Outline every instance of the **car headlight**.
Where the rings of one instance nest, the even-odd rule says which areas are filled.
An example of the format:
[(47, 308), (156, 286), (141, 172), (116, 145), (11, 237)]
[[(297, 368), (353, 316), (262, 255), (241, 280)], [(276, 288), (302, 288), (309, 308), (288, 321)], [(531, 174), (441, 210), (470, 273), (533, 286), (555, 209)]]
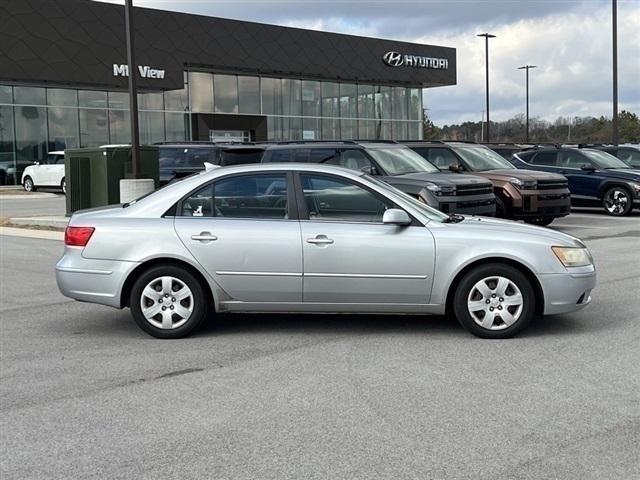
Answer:
[(436, 184), (429, 184), (425, 187), (436, 196), (449, 195), (453, 195), (455, 192), (455, 187), (435, 185)]
[(553, 246), (552, 249), (556, 256), (565, 267), (579, 267), (592, 265), (593, 261), (590, 253), (587, 248), (577, 247), (567, 247)]
[(519, 189), (528, 190), (537, 188), (537, 182), (534, 180), (530, 180), (524, 181), (518, 178), (510, 178), (509, 181), (512, 185), (516, 186)]

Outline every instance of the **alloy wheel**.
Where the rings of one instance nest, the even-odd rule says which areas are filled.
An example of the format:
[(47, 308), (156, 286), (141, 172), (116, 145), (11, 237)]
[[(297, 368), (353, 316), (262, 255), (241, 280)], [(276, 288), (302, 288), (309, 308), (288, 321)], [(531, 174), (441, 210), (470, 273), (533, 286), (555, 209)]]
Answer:
[(622, 215), (626, 210), (629, 200), (627, 192), (621, 189), (614, 188), (608, 191), (604, 199), (604, 207), (610, 214), (615, 215)]
[(29, 192), (33, 191), (33, 182), (30, 178), (26, 178), (24, 182), (24, 187), (25, 191)]
[(140, 303), (142, 313), (147, 321), (156, 328), (165, 329), (175, 329), (185, 324), (192, 314), (194, 307), (194, 297), (192, 292), (188, 286), (181, 280), (170, 276), (163, 276), (154, 279), (146, 285), (141, 294)]
[(491, 276), (478, 281), (470, 291), (467, 301), (467, 306), (469, 313), (476, 324), (488, 330), (503, 330), (514, 324), (521, 316), (523, 309), (523, 297), (521, 291), (515, 283), (507, 278), (500, 276)]

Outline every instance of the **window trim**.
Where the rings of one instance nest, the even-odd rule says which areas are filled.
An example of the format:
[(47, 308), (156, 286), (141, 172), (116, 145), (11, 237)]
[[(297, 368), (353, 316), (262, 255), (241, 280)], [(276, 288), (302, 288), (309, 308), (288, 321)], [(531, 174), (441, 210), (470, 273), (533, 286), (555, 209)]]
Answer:
[[(170, 211), (175, 208), (175, 218), (186, 219), (197, 219), (234, 220), (261, 221), (298, 221), (300, 217), (298, 204), (294, 190), (294, 184), (293, 171), (274, 170), (269, 172), (253, 172), (231, 173), (217, 177), (211, 181), (199, 185), (191, 190), (177, 201), (168, 211)], [(211, 187), (213, 196), (214, 184), (219, 181), (235, 177), (250, 176), (267, 176), (272, 174), (285, 175), (287, 186), (287, 218), (264, 218), (242, 217), (219, 217), (213, 216), (201, 217), (187, 216), (182, 214), (183, 206), (183, 202), (189, 198), (196, 192), (206, 187)]]
[(310, 219), (304, 196), (304, 191), (301, 179), (301, 175), (311, 175), (323, 177), (332, 180), (336, 179), (353, 184), (367, 191), (377, 198), (391, 204), (393, 208), (400, 209), (404, 211), (408, 214), (412, 221), (408, 226), (424, 226), (417, 221), (413, 215), (394, 201), (383, 195), (366, 185), (352, 179), (328, 173), (312, 171), (295, 171), (294, 180), (297, 202), (297, 207), (299, 214), (299, 222), (306, 222), (332, 223), (347, 224), (357, 224), (384, 225), (383, 221), (377, 222), (329, 219)]
[[(562, 160), (559, 157), (560, 152), (556, 150), (542, 150), (544, 151), (539, 151), (532, 155), (530, 159), (527, 163), (530, 165), (541, 168), (565, 168), (558, 164)], [(548, 165), (538, 164), (534, 161), (542, 154), (550, 154), (548, 153), (555, 154), (555, 165)]]

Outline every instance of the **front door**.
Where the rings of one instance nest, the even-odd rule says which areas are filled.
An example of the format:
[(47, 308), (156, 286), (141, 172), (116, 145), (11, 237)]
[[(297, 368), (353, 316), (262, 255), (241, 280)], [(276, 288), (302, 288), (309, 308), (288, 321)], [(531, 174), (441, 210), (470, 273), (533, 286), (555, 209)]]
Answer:
[(299, 223), (292, 207), (289, 177), (286, 173), (269, 172), (262, 174), (242, 174), (223, 177), (195, 192), (182, 202), (175, 220), (175, 229), (184, 245), (194, 257), (215, 280), (225, 293), (223, 302), (302, 302), (302, 253)]
[(339, 310), (361, 309), (363, 304), (408, 305), (423, 305), (428, 303), (433, 277), (435, 255), (433, 238), (428, 229), (421, 225), (401, 227), (381, 223), (385, 209), (396, 207), (391, 201), (357, 183), (341, 177), (314, 173), (299, 173), (301, 194), (304, 198), (301, 225), (304, 265), (303, 299), (305, 303), (340, 304)]
[[(574, 203), (579, 203), (582, 201), (591, 201), (598, 200), (599, 196), (599, 186), (603, 179), (598, 173), (595, 166), (588, 157), (581, 153), (573, 150), (566, 150), (561, 152), (559, 165), (560, 169), (559, 173), (563, 175), (568, 179), (569, 187)], [(582, 167), (592, 168), (594, 170), (586, 170)]]

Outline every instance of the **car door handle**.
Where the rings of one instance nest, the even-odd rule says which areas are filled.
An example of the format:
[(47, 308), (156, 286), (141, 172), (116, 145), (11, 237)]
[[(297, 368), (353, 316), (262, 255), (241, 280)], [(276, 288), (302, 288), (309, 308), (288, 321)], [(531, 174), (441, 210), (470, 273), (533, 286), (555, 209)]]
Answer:
[(324, 235), (318, 235), (314, 238), (307, 238), (307, 243), (319, 245), (333, 244), (334, 240), (328, 238)]
[(192, 240), (201, 241), (214, 241), (218, 239), (218, 237), (208, 232), (202, 232), (198, 235), (192, 235), (191, 238)]

